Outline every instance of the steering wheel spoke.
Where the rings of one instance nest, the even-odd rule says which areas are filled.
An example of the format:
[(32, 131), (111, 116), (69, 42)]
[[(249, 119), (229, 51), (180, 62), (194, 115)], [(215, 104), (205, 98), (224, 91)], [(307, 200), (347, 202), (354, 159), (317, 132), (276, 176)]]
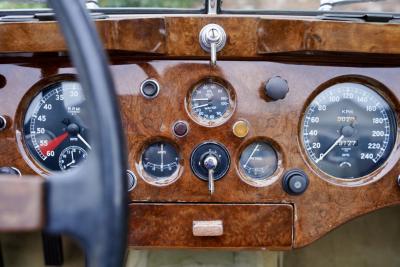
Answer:
[(4, 176), (0, 178), (0, 232), (26, 231), (44, 229), (48, 232), (55, 234), (67, 234), (78, 240), (86, 253), (88, 266), (104, 267), (109, 266), (121, 266), (123, 261), (126, 243), (128, 203), (127, 199), (126, 158), (124, 140), (118, 106), (113, 83), (107, 60), (95, 27), (82, 1), (74, 0), (49, 0), (59, 22), (69, 49), (69, 54), (76, 69), (78, 77), (85, 94), (92, 121), (91, 131), (98, 134), (91, 136), (91, 151), (88, 159), (84, 164), (69, 172), (56, 174), (45, 180), (39, 177), (26, 177), (18, 178)]

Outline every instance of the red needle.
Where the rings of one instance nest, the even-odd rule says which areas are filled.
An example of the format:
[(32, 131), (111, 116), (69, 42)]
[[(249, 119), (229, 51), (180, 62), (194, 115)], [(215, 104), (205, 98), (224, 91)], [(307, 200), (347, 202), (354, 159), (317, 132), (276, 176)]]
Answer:
[(47, 145), (40, 148), (40, 150), (44, 156), (47, 156), (47, 152), (50, 151), (55, 150), (68, 136), (68, 132), (66, 132), (61, 135), (49, 141)]

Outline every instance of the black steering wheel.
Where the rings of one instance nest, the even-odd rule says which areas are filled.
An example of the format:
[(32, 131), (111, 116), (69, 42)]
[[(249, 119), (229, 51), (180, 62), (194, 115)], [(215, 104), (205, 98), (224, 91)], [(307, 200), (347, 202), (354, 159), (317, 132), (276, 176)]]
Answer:
[(120, 116), (111, 75), (106, 57), (95, 27), (82, 1), (78, 0), (48, 0), (49, 4), (53, 8), (60, 25), (69, 49), (69, 54), (77, 71), (79, 80), (85, 92), (91, 115), (91, 132), (96, 134), (91, 137), (92, 151), (84, 165), (75, 171), (50, 177), (46, 183), (46, 221), (45, 230), (51, 233), (66, 234), (77, 239), (85, 250), (88, 266), (102, 267), (111, 266), (122, 266), (126, 243), (127, 219), (126, 160)]

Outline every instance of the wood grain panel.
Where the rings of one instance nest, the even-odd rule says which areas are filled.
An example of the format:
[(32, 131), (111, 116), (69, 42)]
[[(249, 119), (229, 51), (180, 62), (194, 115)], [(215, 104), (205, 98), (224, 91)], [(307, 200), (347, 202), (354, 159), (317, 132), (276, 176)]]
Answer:
[(44, 222), (44, 186), (43, 179), (38, 177), (24, 177), (23, 179), (15, 176), (0, 176), (0, 232), (13, 232), (30, 231), (42, 229)]
[(400, 53), (400, 47), (397, 45), (400, 40), (400, 27), (396, 24), (372, 23), (341, 21), (329, 21), (278, 19), (261, 19), (257, 27), (258, 43), (258, 53), (263, 54), (289, 52), (304, 52), (308, 51), (317, 52), (336, 52), (359, 53)]
[[(280, 250), (291, 248), (292, 240), (293, 209), (291, 205), (280, 204), (274, 205), (221, 205), (165, 204), (132, 204), (130, 207), (131, 214), (130, 227), (130, 233), (128, 238), (128, 242), (130, 246), (142, 248), (149, 247), (155, 248), (170, 247), (213, 248), (264, 248)], [(192, 227), (192, 223), (197, 220), (223, 220), (224, 232), (222, 236), (206, 237), (197, 237), (193, 236)]]
[[(107, 19), (96, 21), (97, 27), (106, 49), (113, 51), (121, 51), (138, 53), (142, 55), (153, 56), (157, 54), (161, 54), (166, 57), (209, 57), (201, 48), (198, 41), (198, 35), (202, 27), (209, 23), (216, 23), (221, 25), (227, 33), (228, 38), (226, 47), (219, 54), (219, 58), (261, 58), (268, 54), (298, 52), (346, 53), (393, 54), (399, 54), (400, 24), (393, 24), (339, 21), (324, 21), (311, 17), (243, 16), (190, 16), (134, 15), (132, 16), (112, 16)], [(53, 52), (66, 51), (65, 43), (55, 22), (22, 22), (18, 23), (2, 22), (0, 26), (0, 53), (13, 52)]]
[[(242, 61), (219, 61), (217, 68), (210, 68), (207, 61), (135, 61), (124, 58), (113, 58), (112, 70), (121, 106), (122, 117), (128, 145), (130, 167), (138, 177), (137, 187), (129, 194), (133, 202), (208, 203), (293, 203), (295, 208), (294, 233), (294, 247), (304, 246), (319, 238), (336, 227), (353, 218), (380, 208), (400, 204), (400, 191), (396, 183), (396, 179), (400, 172), (398, 161), (400, 157), (399, 140), (388, 162), (376, 173), (378, 180), (362, 186), (352, 187), (332, 184), (320, 177), (324, 177), (306, 159), (299, 143), (299, 127), (302, 114), (309, 100), (322, 88), (321, 84), (347, 80), (360, 80), (379, 88), (392, 104), (398, 116), (399, 113), (400, 79), (398, 67), (368, 67), (321, 65)], [(0, 99), (8, 99), (0, 104), (0, 113), (8, 117), (11, 126), (0, 134), (0, 166), (17, 166), (25, 175), (34, 173), (23, 157), (24, 146), (16, 146), (16, 132), (21, 130), (21, 121), (30, 97), (45, 83), (68, 77), (75, 71), (65, 61), (54, 58), (29, 58), (25, 64), (0, 64), (0, 74), (6, 78), (6, 85), (0, 91)], [(310, 176), (310, 185), (306, 193), (300, 196), (289, 196), (283, 190), (281, 184), (281, 175), (270, 186), (258, 188), (249, 185), (240, 180), (235, 163), (242, 145), (259, 138), (273, 141), (282, 156), (282, 169), (300, 168)], [(215, 128), (207, 128), (199, 125), (191, 120), (185, 109), (184, 100), (189, 90), (199, 81), (210, 76), (218, 77), (229, 82), (236, 93), (237, 104), (235, 113), (227, 123)], [(182, 158), (183, 170), (182, 176), (173, 184), (162, 188), (149, 185), (140, 178), (135, 167), (142, 145), (155, 137), (162, 137), (172, 141), (179, 147)], [(191, 152), (198, 144), (208, 140), (214, 140), (226, 145), (232, 158), (232, 165), (226, 176), (216, 183), (216, 193), (210, 196), (205, 182), (201, 181), (191, 173), (189, 161)], [(290, 92), (284, 100), (269, 103), (263, 95), (262, 89), (266, 80), (275, 75), (283, 76), (289, 82)], [(147, 78), (156, 78), (162, 87), (159, 96), (152, 100), (146, 100), (140, 94), (140, 83)], [(250, 134), (243, 140), (232, 135), (232, 125), (239, 119), (246, 119), (250, 124)], [(189, 123), (190, 131), (185, 138), (176, 138), (170, 130), (176, 120), (185, 120)]]
[[(140, 18), (133, 18), (135, 19), (101, 20), (96, 22), (98, 31), (104, 43), (105, 48), (110, 50), (127, 51), (140, 53), (161, 54), (165, 52), (165, 24), (163, 18), (150, 18), (146, 19)], [(64, 39), (59, 30), (57, 23), (53, 22), (34, 22), (30, 23), (24, 22), (18, 23), (0, 23), (0, 52), (4, 53), (9, 52), (62, 52), (67, 51)]]

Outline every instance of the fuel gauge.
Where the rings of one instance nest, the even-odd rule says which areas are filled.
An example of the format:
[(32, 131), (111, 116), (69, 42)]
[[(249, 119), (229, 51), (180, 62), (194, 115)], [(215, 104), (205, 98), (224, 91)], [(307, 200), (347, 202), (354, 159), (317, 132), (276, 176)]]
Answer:
[(139, 166), (139, 172), (144, 180), (149, 183), (154, 185), (161, 186), (167, 185), (173, 183), (177, 179), (179, 175), (180, 165), (180, 156), (178, 151), (176, 147), (172, 144), (166, 141), (158, 141), (150, 144), (143, 150), (140, 161)]
[(253, 185), (255, 184), (259, 185), (259, 182), (266, 180), (273, 175), (276, 171), (278, 167), (278, 156), (276, 150), (272, 146), (272, 145), (264, 141), (257, 141), (252, 143), (245, 147), (240, 156), (239, 161), (239, 170), (242, 175), (241, 176), (245, 178), (244, 181)]

